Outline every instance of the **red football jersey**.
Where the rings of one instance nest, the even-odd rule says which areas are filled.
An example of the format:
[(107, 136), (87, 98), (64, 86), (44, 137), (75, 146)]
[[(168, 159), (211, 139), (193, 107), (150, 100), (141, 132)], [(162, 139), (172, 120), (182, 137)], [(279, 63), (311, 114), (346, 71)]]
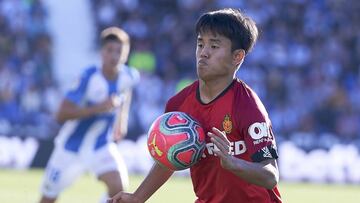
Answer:
[[(276, 145), (269, 118), (265, 108), (255, 92), (243, 82), (235, 79), (219, 96), (209, 103), (205, 104), (201, 102), (199, 94), (199, 82), (197, 81), (184, 89), (169, 100), (166, 106), (166, 112), (175, 111), (181, 111), (187, 113), (197, 120), (204, 129), (205, 133), (209, 132), (213, 126), (224, 132), (231, 143), (231, 154), (238, 158), (253, 162), (259, 162), (266, 159), (278, 158)], [(194, 190), (197, 197), (196, 203), (235, 203), (244, 202), (265, 203), (274, 202), (278, 203), (282, 201), (277, 187), (271, 190), (249, 183), (227, 170), (222, 168), (220, 164), (220, 159), (213, 153), (214, 145), (208, 136), (206, 138), (206, 148), (201, 160), (190, 169)]]

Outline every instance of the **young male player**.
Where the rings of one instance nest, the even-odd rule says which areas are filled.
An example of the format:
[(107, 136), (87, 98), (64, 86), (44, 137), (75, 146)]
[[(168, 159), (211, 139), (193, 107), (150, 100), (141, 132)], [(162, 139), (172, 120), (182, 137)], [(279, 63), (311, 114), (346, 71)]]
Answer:
[[(199, 79), (170, 99), (166, 106), (166, 112), (173, 111), (179, 111), (186, 112), (199, 121), (207, 134), (205, 151), (202, 159), (190, 169), (193, 186), (197, 199), (196, 203), (229, 203), (250, 202), (259, 203), (282, 202), (277, 186), (279, 179), (279, 174), (276, 159), (278, 155), (274, 136), (268, 115), (262, 103), (254, 91), (242, 81), (235, 78), (235, 74), (254, 45), (258, 36), (258, 31), (254, 21), (236, 9), (224, 9), (203, 14), (196, 24), (197, 40), (196, 58), (197, 62), (197, 74)], [(155, 163), (153, 167), (143, 182), (133, 194), (120, 192), (107, 202), (144, 202), (160, 187), (169, 179), (173, 172)]]
[(92, 66), (86, 69), (78, 81), (66, 95), (57, 114), (58, 121), (64, 123), (56, 139), (55, 148), (48, 163), (44, 177), (42, 188), (42, 194), (41, 203), (51, 203), (55, 201), (60, 193), (74, 182), (77, 177), (87, 171), (94, 173), (98, 179), (106, 184), (109, 196), (115, 195), (117, 191), (122, 191), (127, 183), (128, 179), (126, 167), (120, 156), (114, 141), (119, 140), (126, 134), (127, 128), (128, 116), (132, 90), (138, 79), (138, 72), (124, 65), (127, 60), (130, 48), (129, 36), (122, 29), (115, 27), (111, 27), (102, 31), (101, 36), (101, 56), (102, 62), (100, 66)]

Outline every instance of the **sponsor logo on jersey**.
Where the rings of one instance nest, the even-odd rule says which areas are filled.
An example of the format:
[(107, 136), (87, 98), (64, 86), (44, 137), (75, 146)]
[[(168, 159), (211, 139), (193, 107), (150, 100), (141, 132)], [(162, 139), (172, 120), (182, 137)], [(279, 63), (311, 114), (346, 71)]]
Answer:
[(268, 158), (273, 158), (270, 152), (270, 151), (267, 146), (261, 149), (261, 150), (263, 153), (263, 157)]
[(265, 137), (269, 137), (270, 134), (268, 124), (267, 126), (266, 122), (255, 122), (257, 123), (253, 123), (248, 129), (248, 132), (251, 137), (255, 140), (261, 139), (261, 138)]
[[(247, 149), (245, 143), (245, 141), (241, 140), (240, 141), (232, 142), (230, 142), (229, 154), (234, 156), (235, 155), (239, 155), (245, 153)], [(218, 147), (213, 143), (208, 143), (207, 142), (205, 151), (202, 156), (204, 159), (206, 156), (206, 154), (212, 155), (216, 156), (214, 152), (215, 151), (219, 151)]]
[(226, 114), (223, 121), (222, 125), (225, 132), (225, 133), (230, 134), (232, 130), (232, 122), (230, 116), (227, 114)]
[(270, 129), (266, 122), (255, 122), (257, 123), (253, 123), (248, 129), (248, 132), (251, 137), (253, 140), (254, 145), (256, 145), (265, 142), (272, 142), (273, 140), (272, 133), (271, 135)]

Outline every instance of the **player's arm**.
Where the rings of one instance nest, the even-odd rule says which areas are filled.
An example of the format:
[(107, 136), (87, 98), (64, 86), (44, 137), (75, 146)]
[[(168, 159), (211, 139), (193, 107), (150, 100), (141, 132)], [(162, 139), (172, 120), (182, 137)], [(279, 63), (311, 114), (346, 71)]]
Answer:
[(98, 114), (110, 111), (111, 110), (120, 104), (115, 96), (111, 96), (103, 101), (97, 104), (89, 106), (84, 106), (80, 104), (86, 99), (86, 95), (88, 83), (91, 76), (96, 70), (95, 68), (89, 68), (84, 71), (80, 78), (77, 79), (71, 87), (69, 91), (65, 94), (65, 98), (64, 98), (56, 115), (57, 121), (61, 123), (73, 119), (79, 119), (89, 117)]
[(119, 203), (117, 202), (126, 203), (142, 203), (148, 200), (166, 181), (170, 178), (173, 173), (174, 172), (163, 167), (156, 163), (155, 163), (149, 173), (134, 193), (132, 193), (120, 192), (111, 198), (106, 202), (111, 203)]
[(132, 92), (133, 91), (129, 90), (125, 92), (122, 98), (121, 104), (119, 108), (116, 113), (116, 116), (114, 126), (114, 134), (113, 136), (115, 141), (117, 141), (119, 140), (127, 134), (128, 126), (128, 120), (130, 108), (132, 97)]
[(109, 111), (115, 107), (116, 107), (117, 103), (113, 97), (111, 97), (98, 104), (92, 106), (88, 106), (82, 107), (67, 99), (63, 100), (57, 113), (56, 116), (57, 121), (61, 123), (67, 121), (67, 120), (84, 118), (97, 114)]
[(232, 172), (241, 178), (245, 180), (250, 183), (258, 185), (268, 189), (272, 189), (278, 184), (279, 178), (279, 173), (276, 161), (276, 159), (267, 159), (260, 162), (251, 162), (241, 159), (239, 159), (229, 154), (230, 144), (226, 137), (224, 133), (214, 127), (212, 132), (207, 133), (211, 137), (211, 141), (217, 146), (218, 150), (214, 150), (214, 153), (221, 159), (221, 163), (222, 167)]

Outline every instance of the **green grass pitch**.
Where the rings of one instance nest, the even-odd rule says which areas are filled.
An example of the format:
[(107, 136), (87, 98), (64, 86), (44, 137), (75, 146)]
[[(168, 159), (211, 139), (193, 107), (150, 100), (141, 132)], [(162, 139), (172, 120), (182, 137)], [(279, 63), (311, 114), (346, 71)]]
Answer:
[[(358, 203), (360, 199), (360, 185), (337, 185), (315, 184), (304, 184), (288, 183), (280, 182), (280, 189), (285, 203), (337, 203), (341, 202), (352, 203)], [(0, 203), (34, 203), (38, 201), (39, 197), (39, 189), (42, 177), (43, 170), (30, 170), (22, 171), (0, 170)], [(90, 175), (84, 175), (78, 180), (60, 196), (58, 203), (84, 202), (91, 203), (98, 203), (100, 198), (105, 192), (104, 186)], [(192, 188), (191, 182), (189, 178), (174, 176), (156, 193), (147, 201), (151, 203), (157, 203), (168, 202), (177, 203), (194, 202), (195, 197)], [(130, 183), (130, 187), (127, 191), (134, 191), (143, 179), (141, 176), (131, 176)]]

